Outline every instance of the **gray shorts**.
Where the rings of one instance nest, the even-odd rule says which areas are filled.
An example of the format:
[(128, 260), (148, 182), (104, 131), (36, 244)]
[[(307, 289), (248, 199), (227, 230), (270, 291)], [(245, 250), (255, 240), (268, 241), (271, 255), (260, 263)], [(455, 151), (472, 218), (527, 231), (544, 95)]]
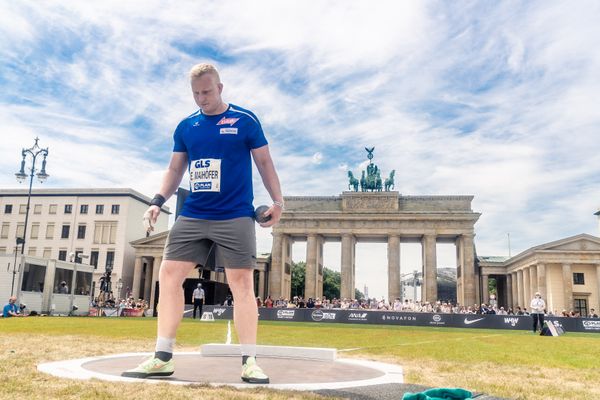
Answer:
[(249, 217), (243, 217), (226, 220), (210, 220), (191, 218), (183, 216), (179, 216), (169, 233), (166, 244), (164, 254), (164, 260), (187, 261), (195, 262), (203, 267), (214, 267), (210, 265), (206, 266), (212, 251), (214, 253), (215, 267), (232, 268), (256, 268), (256, 243), (254, 219)]

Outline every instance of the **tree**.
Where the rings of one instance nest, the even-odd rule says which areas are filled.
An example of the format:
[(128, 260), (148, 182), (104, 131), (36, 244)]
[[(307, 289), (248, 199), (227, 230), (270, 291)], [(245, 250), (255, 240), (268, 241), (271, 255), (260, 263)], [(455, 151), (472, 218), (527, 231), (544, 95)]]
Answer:
[(306, 263), (302, 262), (296, 263), (292, 262), (291, 277), (291, 296), (300, 296), (304, 297), (305, 283), (305, 279)]
[(341, 277), (341, 273), (327, 268), (323, 268), (323, 296), (329, 299), (336, 298), (340, 298)]

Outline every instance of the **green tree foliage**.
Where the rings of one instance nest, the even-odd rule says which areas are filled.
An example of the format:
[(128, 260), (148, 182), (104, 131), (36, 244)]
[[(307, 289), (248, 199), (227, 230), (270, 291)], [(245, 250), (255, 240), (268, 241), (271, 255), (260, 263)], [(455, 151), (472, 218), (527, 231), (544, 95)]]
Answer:
[[(327, 299), (340, 298), (341, 277), (341, 273), (327, 268), (323, 268), (323, 294)], [(304, 297), (306, 264), (305, 262), (300, 262), (296, 263), (293, 261), (291, 271), (291, 296), (300, 296)], [(361, 290), (355, 289), (355, 299), (361, 299), (365, 297)]]

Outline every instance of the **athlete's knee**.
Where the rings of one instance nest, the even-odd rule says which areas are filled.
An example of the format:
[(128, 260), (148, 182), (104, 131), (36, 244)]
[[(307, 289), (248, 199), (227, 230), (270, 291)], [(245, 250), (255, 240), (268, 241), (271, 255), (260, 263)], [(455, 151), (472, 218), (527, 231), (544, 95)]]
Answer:
[(191, 269), (194, 265), (191, 263), (175, 261), (163, 261), (160, 268), (159, 275), (159, 281), (163, 284), (168, 284), (172, 283), (177, 284), (182, 284)]

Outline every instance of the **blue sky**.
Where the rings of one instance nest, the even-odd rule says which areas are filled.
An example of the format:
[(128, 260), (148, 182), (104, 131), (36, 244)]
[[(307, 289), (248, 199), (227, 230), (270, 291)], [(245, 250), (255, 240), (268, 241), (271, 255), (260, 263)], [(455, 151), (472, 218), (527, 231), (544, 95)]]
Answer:
[[(538, 244), (585, 232), (598, 235), (598, 224), (593, 214), (600, 206), (600, 163), (598, 94), (600, 89), (600, 3), (593, 1), (465, 2), (435, 1), (411, 2), (307, 1), (206, 2), (202, 1), (46, 2), (0, 0), (0, 169), (0, 187), (14, 188), (21, 147), (29, 147), (37, 135), (50, 150), (47, 187), (130, 187), (152, 196), (170, 154), (172, 131), (180, 119), (196, 110), (185, 74), (194, 63), (206, 61), (217, 64), (225, 86), (224, 99), (254, 111), (263, 123), (286, 195), (336, 195), (347, 188), (346, 169), (359, 175), (366, 159), (365, 146), (375, 146), (375, 161), (385, 173), (395, 168), (397, 189), (407, 195), (446, 194), (474, 194), (473, 210), (483, 213), (475, 228), (479, 255), (507, 255), (507, 235), (510, 231), (513, 254)], [(370, 286), (372, 294), (385, 294), (386, 283), (370, 282), (367, 271), (385, 271), (385, 251), (372, 244), (381, 257), (375, 260), (367, 258), (371, 245), (362, 244), (358, 253), (357, 287)], [(336, 269), (339, 250), (334, 243), (326, 248), (326, 262)], [(438, 265), (452, 264), (453, 250), (440, 246)], [(259, 251), (270, 250), (270, 232), (259, 230)], [(415, 264), (414, 249), (405, 248), (403, 262)], [(257, 180), (257, 203), (267, 202), (267, 195)], [(304, 248), (298, 243), (293, 257), (302, 260)]]

